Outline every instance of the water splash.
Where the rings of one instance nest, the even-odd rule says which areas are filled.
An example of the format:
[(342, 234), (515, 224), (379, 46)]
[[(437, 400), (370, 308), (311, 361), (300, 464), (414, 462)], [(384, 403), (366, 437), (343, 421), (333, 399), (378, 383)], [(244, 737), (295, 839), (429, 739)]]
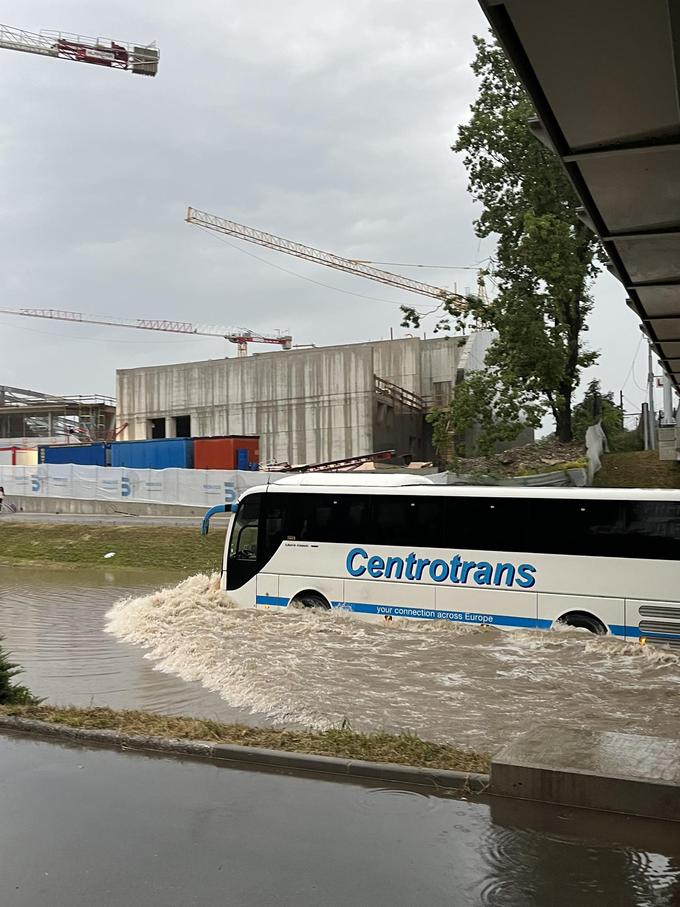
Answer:
[(394, 621), (384, 625), (364, 622), (342, 611), (326, 612), (293, 609), (268, 611), (236, 608), (218, 588), (215, 576), (198, 575), (150, 595), (118, 601), (108, 613), (106, 630), (121, 639), (144, 647), (158, 670), (200, 683), (238, 709), (266, 714), (274, 724), (328, 728), (348, 718), (355, 729), (411, 730), (434, 740), (453, 741), (475, 747), (496, 748), (524, 730), (527, 719), (604, 729), (663, 735), (678, 717), (675, 704), (680, 684), (680, 658), (672, 653), (566, 629), (545, 632), (501, 630), (439, 622)]

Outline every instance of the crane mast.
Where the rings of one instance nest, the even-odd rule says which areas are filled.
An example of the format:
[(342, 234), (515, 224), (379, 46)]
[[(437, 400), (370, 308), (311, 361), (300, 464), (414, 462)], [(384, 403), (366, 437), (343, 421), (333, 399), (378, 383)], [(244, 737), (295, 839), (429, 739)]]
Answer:
[(273, 344), (281, 346), (285, 350), (291, 349), (292, 337), (288, 334), (279, 333), (271, 335), (260, 334), (243, 328), (229, 328), (217, 325), (205, 325), (188, 322), (146, 318), (130, 319), (123, 319), (110, 316), (88, 314), (79, 312), (49, 309), (15, 308), (0, 307), (0, 313), (28, 317), (83, 323), (203, 336), (221, 337), (237, 345), (239, 357), (247, 355), (247, 344), (252, 343)]
[(309, 261), (369, 279), (404, 290), (438, 299), (451, 298), (457, 299), (461, 310), (466, 307), (466, 298), (443, 288), (430, 285), (390, 272), (375, 268), (365, 263), (345, 258), (311, 247), (189, 207), (186, 218), (187, 222), (216, 232), (228, 235)]
[(93, 38), (54, 31), (42, 31), (36, 34), (0, 23), (0, 48), (60, 59), (64, 59), (117, 69), (121, 69), (140, 75), (155, 76), (158, 70), (160, 51), (153, 45), (141, 46), (100, 38)]

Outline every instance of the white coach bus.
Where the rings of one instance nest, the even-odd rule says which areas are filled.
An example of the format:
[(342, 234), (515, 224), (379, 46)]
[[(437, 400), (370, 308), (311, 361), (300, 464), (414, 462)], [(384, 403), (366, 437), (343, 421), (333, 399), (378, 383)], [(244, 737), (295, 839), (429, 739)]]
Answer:
[(515, 628), (549, 628), (558, 622), (603, 634), (680, 646), (680, 492), (655, 490), (439, 486), (422, 477), (304, 474), (249, 489), (232, 508), (235, 514), (227, 534), (221, 586), (238, 605), (278, 609), (293, 604), (309, 607), (344, 609), (380, 620), (403, 618), (448, 620), (460, 623)]

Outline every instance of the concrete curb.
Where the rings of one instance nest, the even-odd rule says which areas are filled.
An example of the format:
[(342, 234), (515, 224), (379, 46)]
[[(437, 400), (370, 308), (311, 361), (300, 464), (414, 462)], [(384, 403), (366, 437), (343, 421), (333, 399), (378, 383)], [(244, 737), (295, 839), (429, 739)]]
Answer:
[(491, 759), (490, 792), (494, 795), (676, 822), (680, 821), (680, 739), (567, 727), (545, 725), (534, 728), (511, 742)]
[(13, 716), (0, 716), (0, 729), (53, 739), (174, 756), (188, 756), (214, 760), (227, 763), (241, 763), (281, 769), (340, 776), (351, 779), (366, 779), (430, 787), (435, 790), (460, 791), (477, 795), (488, 789), (489, 775), (387, 763), (383, 763), (228, 744), (214, 744), (207, 742), (138, 735), (125, 734), (114, 730), (81, 728)]

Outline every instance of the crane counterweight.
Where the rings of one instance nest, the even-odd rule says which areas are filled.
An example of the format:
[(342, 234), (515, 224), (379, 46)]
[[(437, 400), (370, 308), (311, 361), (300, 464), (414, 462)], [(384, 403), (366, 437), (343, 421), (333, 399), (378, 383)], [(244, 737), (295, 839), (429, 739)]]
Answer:
[(158, 70), (160, 53), (154, 44), (143, 46), (114, 41), (110, 39), (94, 38), (54, 31), (42, 31), (36, 34), (0, 23), (0, 48), (86, 63), (116, 69), (121, 69), (140, 75), (155, 76)]

